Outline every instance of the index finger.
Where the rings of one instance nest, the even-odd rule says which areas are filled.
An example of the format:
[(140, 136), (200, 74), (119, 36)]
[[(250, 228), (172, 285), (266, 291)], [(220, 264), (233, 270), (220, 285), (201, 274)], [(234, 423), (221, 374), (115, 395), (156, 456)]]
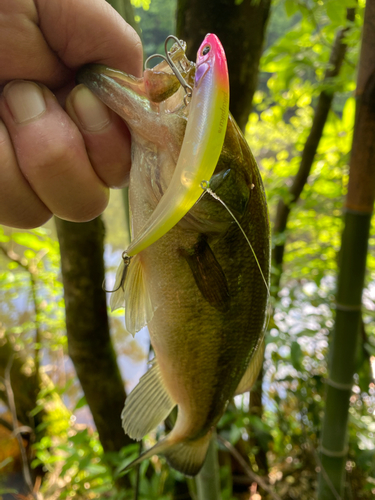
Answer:
[(142, 45), (139, 37), (133, 28), (104, 0), (35, 0), (39, 14), (39, 26), (51, 48), (68, 67), (76, 69), (80, 66), (89, 62), (99, 62), (125, 71), (135, 76), (140, 76), (142, 69)]
[(137, 34), (105, 0), (16, 0), (1, 0), (0, 5), (0, 55), (0, 86), (14, 79), (22, 79), (38, 81), (53, 89), (61, 88), (73, 80), (75, 70), (82, 65), (91, 62), (101, 62), (125, 71), (136, 76), (140, 74), (142, 63), (142, 46)]

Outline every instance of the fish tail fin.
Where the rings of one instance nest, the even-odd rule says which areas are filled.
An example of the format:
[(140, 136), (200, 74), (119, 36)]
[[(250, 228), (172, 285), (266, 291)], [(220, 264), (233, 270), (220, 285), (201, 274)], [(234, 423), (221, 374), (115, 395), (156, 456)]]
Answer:
[(135, 460), (128, 465), (124, 470), (125, 472), (145, 460), (150, 458), (154, 455), (163, 455), (170, 466), (187, 476), (195, 476), (201, 469), (205, 460), (212, 432), (208, 432), (205, 436), (196, 440), (184, 440), (175, 441), (173, 438), (173, 430), (169, 435), (151, 448), (143, 453)]
[(187, 440), (171, 443), (169, 447), (165, 449), (161, 452), (165, 457), (168, 464), (175, 469), (187, 476), (194, 476), (199, 473), (204, 463), (206, 456), (212, 433), (210, 430), (207, 434), (200, 438), (195, 440)]

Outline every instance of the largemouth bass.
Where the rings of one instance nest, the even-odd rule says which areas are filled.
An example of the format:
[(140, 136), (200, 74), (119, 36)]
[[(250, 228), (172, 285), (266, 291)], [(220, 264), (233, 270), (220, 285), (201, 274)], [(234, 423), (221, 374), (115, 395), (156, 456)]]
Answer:
[[(178, 406), (177, 421), (172, 431), (134, 463), (156, 454), (163, 454), (171, 466), (187, 475), (196, 475), (203, 465), (212, 431), (233, 396), (250, 389), (261, 366), (264, 345), (263, 334), (268, 292), (266, 284), (269, 278), (269, 223), (265, 194), (257, 164), (239, 128), (229, 114), (223, 147), (209, 187), (230, 208), (248, 237), (252, 251), (232, 217), (219, 201), (206, 193), (170, 231), (133, 257), (129, 265), (124, 286), (126, 309), (126, 326), (133, 333), (147, 323), (155, 356), (152, 366), (127, 398), (122, 418), (125, 431), (133, 438), (140, 439), (165, 419), (174, 407)], [(133, 238), (137, 238), (168, 188), (174, 173), (183, 141), (191, 103), (184, 98), (185, 92), (167, 64), (163, 62), (139, 79), (102, 66), (92, 65), (81, 70), (79, 77), (97, 96), (124, 119), (132, 134), (132, 161), (129, 192)], [(188, 83), (194, 85), (195, 65), (187, 60), (183, 50), (177, 45), (171, 49), (171, 57)]]

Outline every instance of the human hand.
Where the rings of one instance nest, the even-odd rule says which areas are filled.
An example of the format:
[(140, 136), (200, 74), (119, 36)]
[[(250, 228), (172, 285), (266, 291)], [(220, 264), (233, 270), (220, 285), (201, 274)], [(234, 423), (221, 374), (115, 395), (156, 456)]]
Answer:
[[(123, 187), (126, 183), (130, 167), (130, 135), (123, 121), (103, 104), (83, 86), (74, 87), (75, 72), (82, 65), (90, 62), (103, 63), (139, 77), (142, 70), (142, 47), (138, 34), (103, 0), (2, 0), (0, 4), (0, 88), (4, 88), (0, 100), (0, 223), (19, 228), (37, 227), (45, 222), (54, 214), (64, 219), (80, 222), (90, 220), (100, 214), (109, 202), (109, 187)], [(66, 111), (61, 107), (66, 100)], [(23, 80), (37, 81), (37, 84)]]

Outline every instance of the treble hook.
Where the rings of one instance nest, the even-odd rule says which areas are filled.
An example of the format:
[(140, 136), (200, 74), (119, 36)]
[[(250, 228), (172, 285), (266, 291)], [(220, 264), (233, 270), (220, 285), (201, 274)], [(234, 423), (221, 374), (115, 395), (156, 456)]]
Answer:
[(179, 45), (182, 50), (184, 49), (179, 39), (173, 35), (170, 35), (166, 38), (164, 46), (166, 55), (164, 56), (160, 54), (155, 54), (148, 57), (145, 62), (145, 70), (148, 69), (147, 65), (150, 60), (156, 57), (159, 57), (166, 61), (179, 81), (181, 85), (184, 89), (186, 94), (185, 99), (186, 97), (190, 98), (192, 95), (192, 88), (186, 81), (183, 77), (178, 69), (170, 57), (170, 53), (167, 46), (170, 39), (172, 39)]
[(131, 257), (126, 254), (125, 250), (122, 254), (122, 258), (124, 266), (124, 268), (122, 272), (119, 285), (114, 289), (112, 290), (107, 290), (105, 287), (105, 280), (103, 281), (102, 288), (104, 292), (108, 293), (112, 293), (116, 292), (121, 288), (124, 292), (124, 286), (128, 268), (130, 263)]

